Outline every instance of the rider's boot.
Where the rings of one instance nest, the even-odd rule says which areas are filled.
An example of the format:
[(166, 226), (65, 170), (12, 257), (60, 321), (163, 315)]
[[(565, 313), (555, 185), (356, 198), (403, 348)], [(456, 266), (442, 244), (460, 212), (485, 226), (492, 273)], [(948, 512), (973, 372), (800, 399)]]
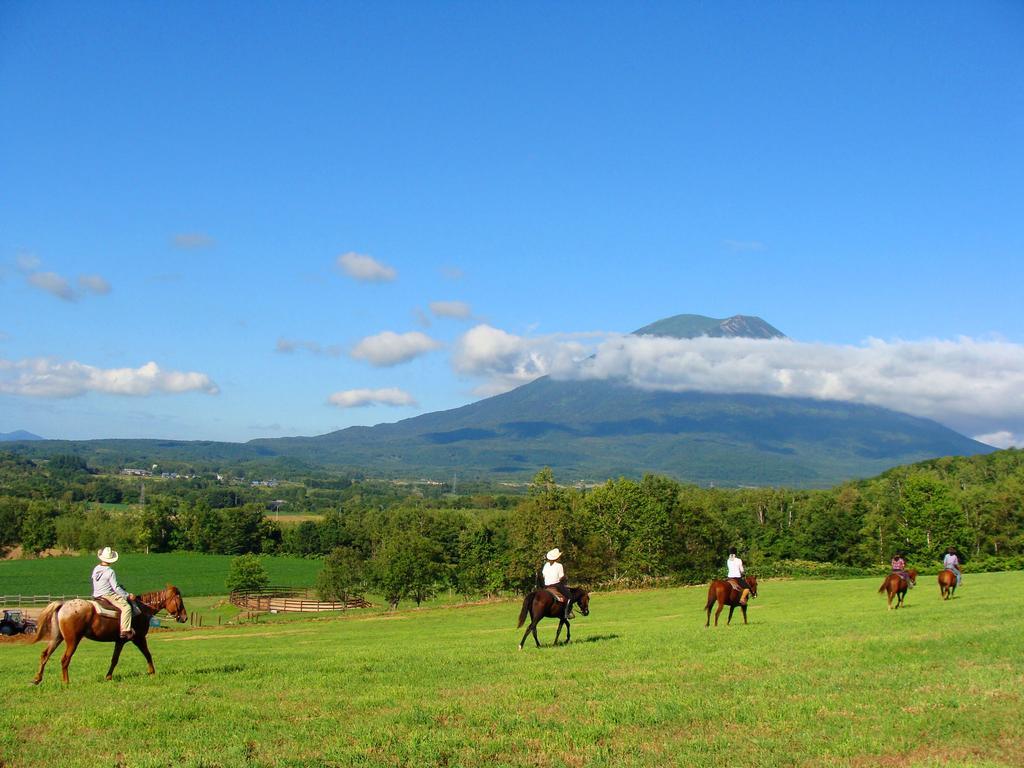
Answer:
[(564, 612), (566, 621), (572, 620), (576, 617), (572, 609), (572, 600), (568, 600)]
[(746, 588), (742, 590), (740, 601), (740, 605), (745, 606), (747, 605), (748, 600), (750, 593), (750, 589)]

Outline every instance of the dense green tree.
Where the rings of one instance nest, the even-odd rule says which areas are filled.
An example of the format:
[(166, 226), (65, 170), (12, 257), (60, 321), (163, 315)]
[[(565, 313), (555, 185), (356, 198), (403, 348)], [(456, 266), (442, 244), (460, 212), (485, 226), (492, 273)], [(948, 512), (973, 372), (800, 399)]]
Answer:
[(411, 529), (393, 534), (382, 545), (373, 560), (373, 576), (376, 587), (382, 592), (392, 607), (396, 607), (402, 598), (412, 598), (417, 605), (435, 594), (438, 583), (443, 574), (440, 558), (440, 546)]
[(44, 501), (30, 501), (22, 521), (21, 530), (21, 542), (25, 551), (30, 553), (35, 554), (52, 547), (56, 544), (56, 533), (55, 520), (57, 511), (52, 503)]
[(231, 592), (263, 589), (269, 585), (269, 576), (258, 556), (250, 553), (233, 558), (230, 563), (228, 576), (226, 580), (226, 588)]
[(317, 590), (321, 599), (327, 601), (344, 601), (364, 587), (366, 580), (366, 564), (360, 552), (349, 547), (337, 547), (324, 559), (324, 566), (317, 578)]

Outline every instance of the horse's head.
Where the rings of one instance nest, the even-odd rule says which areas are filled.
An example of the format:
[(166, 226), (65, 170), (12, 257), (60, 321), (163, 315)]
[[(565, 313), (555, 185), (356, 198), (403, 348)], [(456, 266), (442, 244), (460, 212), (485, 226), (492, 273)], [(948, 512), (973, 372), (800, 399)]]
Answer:
[(757, 597), (757, 579), (755, 576), (747, 575), (746, 578), (747, 583), (749, 586), (752, 597)]
[(164, 609), (175, 618), (178, 623), (185, 623), (188, 619), (188, 615), (184, 603), (183, 598), (178, 588), (172, 585), (168, 585), (166, 591), (167, 597), (164, 604)]
[(916, 585), (916, 578), (919, 573), (915, 570), (908, 570), (907, 573), (909, 577), (911, 582)]
[(583, 616), (589, 616), (589, 593), (585, 590), (580, 589), (578, 596), (575, 597), (574, 600)]

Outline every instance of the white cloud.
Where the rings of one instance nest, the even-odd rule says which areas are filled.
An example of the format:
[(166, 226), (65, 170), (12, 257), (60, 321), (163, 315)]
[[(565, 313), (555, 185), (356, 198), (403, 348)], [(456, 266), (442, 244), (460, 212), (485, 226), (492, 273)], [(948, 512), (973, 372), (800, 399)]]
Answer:
[(79, 286), (84, 290), (91, 293), (99, 295), (104, 295), (110, 293), (111, 289), (109, 282), (99, 275), (83, 275), (78, 278)]
[(289, 354), (293, 353), (297, 350), (303, 350), (315, 355), (320, 355), (332, 357), (338, 357), (341, 353), (341, 347), (337, 345), (329, 345), (325, 347), (314, 341), (302, 340), (294, 340), (286, 339), (282, 337), (277, 340), (275, 351), (280, 353)]
[(1024, 447), (1024, 435), (1018, 435), (1006, 430), (1002, 430), (993, 433), (976, 435), (973, 439), (991, 446), (1002, 449), (1014, 447)]
[(48, 358), (31, 358), (15, 361), (0, 358), (0, 393), (36, 397), (66, 398), (93, 392), (107, 394), (141, 396), (158, 393), (173, 394), (198, 391), (208, 394), (217, 394), (220, 390), (207, 374), (193, 372), (164, 371), (154, 362), (147, 363), (138, 368), (103, 369), (74, 361), (58, 361)]
[(581, 334), (530, 339), (481, 324), (463, 335), (456, 346), (451, 363), (458, 374), (485, 378), (477, 393), (495, 394), (547, 374), (563, 380), (612, 379), (650, 390), (740, 393), (839, 400), (875, 405), (936, 420), (968, 434), (985, 434), (989, 443), (1014, 439), (1024, 433), (1024, 346), (1001, 341), (983, 341), (967, 338), (911, 342), (871, 339), (859, 346), (802, 343), (787, 339), (762, 340), (719, 338), (680, 339), (614, 334)]
[(343, 408), (360, 407), (378, 404), (392, 406), (416, 406), (417, 404), (411, 394), (398, 388), (383, 388), (379, 389), (356, 389), (341, 391), (331, 394), (327, 401), (331, 404)]
[[(73, 289), (69, 280), (56, 272), (48, 271), (40, 271), (41, 261), (35, 254), (22, 253), (17, 256), (17, 267), (30, 285), (65, 301), (74, 302), (79, 298), (80, 294)], [(110, 283), (102, 277), (95, 275), (82, 275), (78, 277), (79, 287), (85, 292), (103, 296), (111, 291)]]
[(470, 317), (472, 313), (470, 305), (461, 301), (436, 301), (430, 303), (429, 307), (431, 311), (435, 316), (440, 317), (457, 318), (461, 319)]
[(489, 380), (474, 391), (478, 394), (497, 394), (533, 380), (554, 370), (570, 370), (589, 353), (588, 349), (574, 338), (553, 336), (537, 338), (520, 337), (482, 323), (471, 329), (459, 339), (451, 360), (457, 373), (466, 376), (484, 377)]
[(440, 347), (441, 343), (421, 332), (416, 331), (400, 334), (390, 331), (363, 338), (350, 353), (353, 358), (365, 360), (375, 366), (390, 366), (407, 361)]
[(379, 262), (371, 256), (352, 252), (347, 252), (337, 258), (337, 266), (354, 279), (367, 282), (387, 282), (392, 281), (398, 276), (395, 269)]
[(212, 247), (215, 243), (215, 239), (206, 234), (198, 232), (180, 233), (173, 236), (172, 240), (172, 244), (179, 249), (190, 250)]

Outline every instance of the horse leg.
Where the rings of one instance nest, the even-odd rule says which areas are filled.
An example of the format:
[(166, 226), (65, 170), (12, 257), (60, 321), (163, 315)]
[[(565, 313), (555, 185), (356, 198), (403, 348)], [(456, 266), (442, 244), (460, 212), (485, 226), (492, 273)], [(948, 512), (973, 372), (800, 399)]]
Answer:
[(720, 615), (725, 606), (725, 602), (719, 600), (717, 609), (715, 613), (714, 620), (714, 626), (717, 627), (719, 618)]
[(151, 654), (148, 648), (148, 643), (145, 635), (143, 635), (134, 637), (133, 642), (143, 655), (146, 660), (148, 667), (148, 674), (153, 675), (156, 673)]
[(709, 599), (705, 607), (705, 609), (707, 616), (706, 624), (706, 628), (710, 627), (711, 613), (713, 605), (714, 607), (715, 599)]
[(560, 617), (559, 625), (556, 631), (556, 637), (555, 635), (554, 645), (557, 645), (559, 638), (563, 625), (567, 625), (566, 621), (565, 621), (564, 617)]
[(570, 622), (566, 621), (566, 639), (565, 644), (569, 644), (571, 637), (571, 626)]
[(730, 605), (730, 609), (727, 620), (727, 625), (728, 627), (731, 623), (731, 619), (736, 606), (733, 604), (734, 605)]
[(61, 659), (62, 681), (65, 685), (69, 683), (69, 678), (68, 671), (71, 659), (75, 651), (80, 640), (73, 635), (66, 638), (66, 649)]
[[(63, 642), (63, 638), (58, 629), (55, 635), (41, 653), (39, 669), (35, 677), (32, 682), (37, 685), (42, 681), (45, 666), (49, 658), (59, 645)], [(36, 631), (42, 631), (42, 627), (40, 629)]]
[(741, 610), (743, 618), (744, 624), (747, 625), (747, 606), (745, 605), (741, 605)]
[(120, 641), (115, 641), (113, 654), (109, 668), (105, 678), (108, 681), (112, 680), (113, 673), (118, 661), (125, 642), (118, 640)]

